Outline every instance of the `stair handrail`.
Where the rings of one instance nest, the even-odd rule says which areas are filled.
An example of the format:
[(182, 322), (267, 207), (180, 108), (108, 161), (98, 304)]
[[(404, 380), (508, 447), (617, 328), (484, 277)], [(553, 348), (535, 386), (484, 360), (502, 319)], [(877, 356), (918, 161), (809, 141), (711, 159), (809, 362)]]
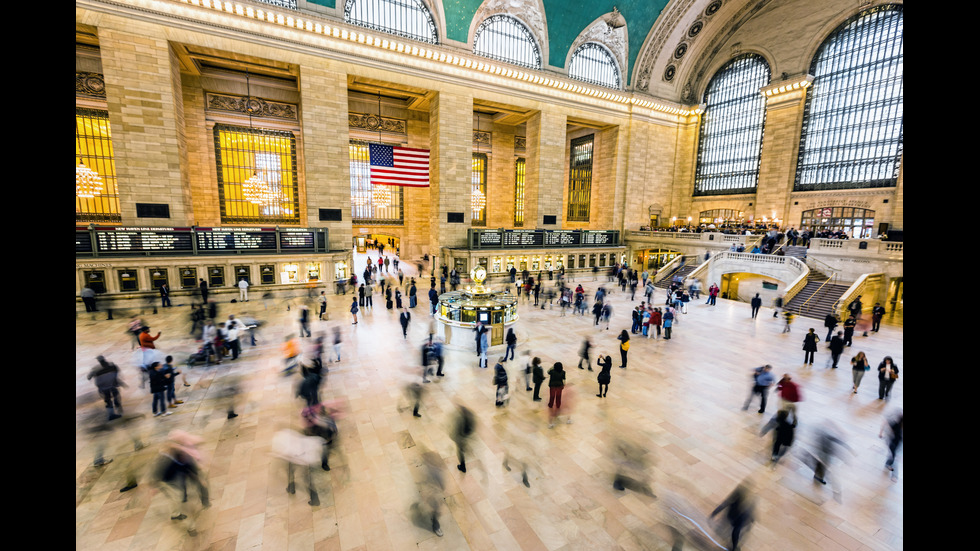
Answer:
[(805, 286), (808, 280), (810, 269), (805, 263), (801, 262), (803, 266), (804, 270), (802, 274), (790, 284), (786, 291), (783, 294), (783, 306), (788, 305), (789, 301), (793, 299)]
[(832, 306), (832, 310), (838, 315), (839, 319), (847, 319), (846, 305), (848, 305), (858, 296), (863, 295), (864, 291), (869, 281), (873, 278), (880, 278), (884, 277), (884, 273), (870, 273), (862, 274), (841, 296)]
[(654, 285), (667, 277), (673, 274), (676, 270), (680, 268), (686, 257), (689, 258), (695, 255), (686, 255), (680, 254), (659, 269), (653, 279)]
[(839, 274), (842, 270), (838, 268), (835, 268), (824, 262), (818, 259), (808, 256), (804, 259), (807, 263), (812, 262), (817, 265), (818, 271), (830, 271), (835, 272)]
[(824, 287), (826, 285), (838, 280), (840, 274), (834, 274), (822, 283), (817, 289), (804, 303), (800, 305), (799, 310), (802, 314), (803, 311), (809, 312), (812, 305), (809, 304), (820, 292)]

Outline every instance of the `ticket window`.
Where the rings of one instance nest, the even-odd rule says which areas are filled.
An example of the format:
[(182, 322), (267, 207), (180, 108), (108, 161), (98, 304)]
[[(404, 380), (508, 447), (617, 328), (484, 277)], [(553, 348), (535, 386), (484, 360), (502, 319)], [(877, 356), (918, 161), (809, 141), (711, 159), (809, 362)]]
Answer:
[(268, 285), (275, 284), (275, 265), (261, 265), (259, 269), (260, 271), (260, 280), (263, 285)]
[(586, 266), (586, 255), (584, 254), (580, 254), (578, 260), (578, 267), (581, 268), (585, 268)]
[(213, 266), (208, 268), (208, 283), (209, 287), (221, 287), (225, 285), (225, 276), (223, 267), (215, 267)]
[(531, 258), (531, 267), (532, 271), (539, 271), (541, 268), (541, 258), (537, 256)]
[(592, 267), (597, 267), (597, 255), (594, 253), (590, 254), (589, 255), (589, 266)]
[(494, 257), (492, 260), (492, 273), (499, 273), (503, 271), (503, 267), (502, 258), (498, 257)]
[(198, 286), (197, 269), (192, 267), (186, 267), (179, 269), (181, 285), (182, 288), (194, 288)]
[(482, 258), (478, 258), (478, 265), (482, 267), (484, 271), (488, 271), (488, 260), (490, 260), (486, 257), (480, 257)]
[(571, 254), (569, 254), (567, 258), (567, 265), (568, 269), (574, 269), (575, 267), (575, 255)]
[(506, 271), (509, 273), (511, 269), (515, 267), (515, 263), (516, 261), (515, 257), (507, 257), (506, 266)]
[(122, 269), (117, 271), (119, 283), (119, 288), (121, 292), (129, 292), (138, 291), (139, 287), (137, 273), (136, 269)]
[(528, 269), (528, 258), (524, 256), (522, 256), (521, 258), (520, 256), (520, 261), (518, 271), (521, 272)]
[(466, 276), (468, 273), (468, 263), (467, 258), (463, 257), (453, 257), (453, 264), (454, 268), (460, 276), (461, 278)]
[(599, 256), (599, 264), (598, 264), (600, 267), (607, 266), (606, 261), (606, 254), (602, 252)]
[(554, 269), (559, 270), (563, 269), (564, 266), (563, 261), (563, 257), (562, 255), (558, 255), (557, 257), (556, 255), (556, 265)]
[(298, 265), (294, 264), (285, 264), (282, 271), (281, 278), (283, 283), (299, 283), (299, 272)]
[(168, 282), (168, 276), (167, 269), (161, 268), (149, 268), (151, 287), (152, 289), (157, 290)]
[(546, 255), (543, 259), (543, 266), (544, 270), (552, 271), (553, 267), (553, 260), (551, 255)]
[(346, 261), (338, 261), (334, 263), (335, 279), (341, 280), (345, 280), (349, 278), (348, 267)]
[(235, 280), (236, 285), (243, 279), (250, 285), (254, 284), (251, 278), (251, 270), (249, 266), (234, 266)]
[(106, 293), (107, 289), (105, 272), (100, 270), (95, 270), (91, 271), (84, 271), (83, 274), (85, 285), (89, 287), (98, 294)]
[(321, 278), (320, 274), (321, 270), (320, 263), (308, 263), (306, 267), (307, 273), (307, 281), (319, 281)]

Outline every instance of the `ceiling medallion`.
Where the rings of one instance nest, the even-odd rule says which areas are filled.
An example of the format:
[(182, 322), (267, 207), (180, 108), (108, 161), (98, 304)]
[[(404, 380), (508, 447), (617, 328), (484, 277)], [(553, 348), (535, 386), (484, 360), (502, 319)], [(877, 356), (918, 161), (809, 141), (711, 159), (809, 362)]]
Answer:
[(673, 65), (669, 65), (666, 69), (664, 75), (664, 80), (669, 82), (673, 79), (676, 73), (676, 67)]
[(688, 48), (688, 44), (681, 42), (677, 47), (674, 52), (675, 59), (679, 59), (684, 56)]

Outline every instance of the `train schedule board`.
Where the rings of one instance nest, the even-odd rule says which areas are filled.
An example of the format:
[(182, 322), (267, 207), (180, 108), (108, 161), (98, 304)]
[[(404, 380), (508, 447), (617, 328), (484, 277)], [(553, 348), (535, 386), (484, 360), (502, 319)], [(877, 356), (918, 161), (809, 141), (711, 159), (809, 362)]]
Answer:
[(195, 233), (198, 253), (263, 252), (277, 252), (276, 228), (236, 228), (226, 227), (224, 228), (196, 228)]
[(94, 232), (95, 247), (100, 255), (168, 254), (181, 253), (191, 253), (193, 249), (191, 228), (157, 228), (135, 227), (113, 227), (109, 228), (96, 228)]

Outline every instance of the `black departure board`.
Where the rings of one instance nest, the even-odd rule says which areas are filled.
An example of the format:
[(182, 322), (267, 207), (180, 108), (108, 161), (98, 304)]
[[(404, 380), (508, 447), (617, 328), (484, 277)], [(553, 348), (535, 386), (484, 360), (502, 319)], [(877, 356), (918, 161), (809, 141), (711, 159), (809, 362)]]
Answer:
[(606, 231), (580, 230), (547, 230), (543, 229), (527, 230), (506, 230), (502, 229), (490, 230), (470, 229), (470, 249), (542, 248), (553, 248), (596, 246), (619, 246), (619, 232), (614, 230)]
[(81, 253), (93, 253), (93, 245), (91, 235), (88, 231), (76, 231), (76, 254)]
[(245, 251), (277, 251), (277, 245), (275, 228), (195, 228), (197, 248), (201, 253), (218, 251), (222, 252)]
[(76, 226), (76, 256), (123, 256), (247, 254), (274, 254), (286, 252), (328, 252), (327, 228), (297, 228), (199, 227), (173, 228), (94, 226), (83, 228)]
[(165, 252), (171, 253), (178, 252), (192, 253), (193, 248), (190, 228), (152, 228), (130, 227), (115, 227), (95, 229), (95, 245), (100, 254), (123, 254)]
[(308, 249), (313, 250), (315, 247), (315, 231), (307, 229), (293, 229), (283, 230), (281, 229), (279, 233), (280, 248), (293, 250), (300, 249)]

